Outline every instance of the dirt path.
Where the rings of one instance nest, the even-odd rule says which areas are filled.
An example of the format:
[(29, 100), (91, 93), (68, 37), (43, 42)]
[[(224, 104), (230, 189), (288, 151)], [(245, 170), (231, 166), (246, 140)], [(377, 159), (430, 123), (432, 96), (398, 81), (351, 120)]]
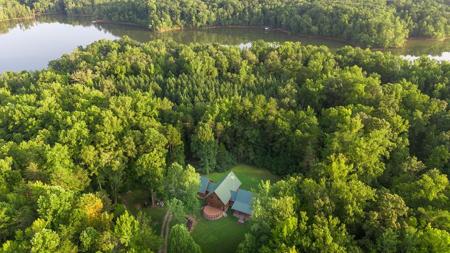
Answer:
[(164, 238), (164, 242), (159, 251), (157, 252), (160, 253), (167, 253), (168, 244), (168, 240), (170, 229), (170, 224), (173, 216), (172, 215), (170, 212), (171, 211), (167, 211), (162, 225), (160, 237)]
[(172, 218), (172, 214), (169, 214), (169, 216), (166, 224), (166, 228), (164, 242), (164, 249), (163, 253), (167, 253), (168, 244), (168, 240), (170, 229), (170, 225)]
[(169, 211), (167, 211), (163, 220), (163, 222), (161, 228), (160, 236), (163, 237), (164, 235), (165, 228), (167, 220), (169, 215)]

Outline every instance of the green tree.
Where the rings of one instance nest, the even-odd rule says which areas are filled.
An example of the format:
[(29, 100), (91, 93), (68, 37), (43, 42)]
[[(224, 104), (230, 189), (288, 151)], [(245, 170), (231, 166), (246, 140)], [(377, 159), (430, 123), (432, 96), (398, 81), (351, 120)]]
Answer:
[(199, 125), (193, 138), (192, 145), (192, 149), (194, 153), (200, 160), (200, 166), (202, 170), (205, 174), (208, 174), (216, 168), (216, 159), (218, 146), (216, 141), (210, 124), (206, 123)]
[(170, 212), (173, 216), (175, 221), (178, 223), (184, 224), (186, 220), (186, 214), (185, 207), (182, 201), (175, 198), (168, 200), (167, 202), (167, 207)]
[(48, 229), (45, 229), (35, 234), (31, 241), (32, 246), (31, 248), (31, 252), (36, 253), (43, 253), (58, 252), (58, 248), (60, 243), (60, 239), (57, 233), (53, 231)]
[(199, 201), (197, 195), (198, 190), (200, 185), (200, 176), (195, 170), (192, 166), (188, 165), (184, 167), (174, 162), (167, 170), (167, 174), (164, 180), (164, 191), (168, 199), (174, 198), (182, 201), (187, 211), (192, 212), (196, 210), (199, 205)]
[(126, 211), (124, 211), (126, 212), (119, 217), (118, 218), (114, 227), (114, 233), (116, 237), (117, 237), (119, 241), (124, 247), (128, 247), (131, 243), (136, 233), (137, 235), (139, 228), (139, 224), (135, 218)]
[(177, 224), (179, 225), (174, 225), (171, 229), (169, 239), (168, 248), (168, 252), (173, 253), (182, 253), (186, 252), (199, 253), (201, 252), (200, 246), (196, 243), (187, 230), (184, 224)]
[(156, 193), (160, 191), (163, 184), (164, 171), (166, 164), (166, 153), (167, 151), (165, 147), (168, 142), (164, 136), (154, 129), (149, 129), (151, 130), (146, 131), (145, 136), (149, 141), (151, 140), (150, 146), (148, 150), (136, 161), (135, 168), (136, 174), (138, 178), (144, 185), (150, 189), (152, 201), (152, 206), (156, 206)]

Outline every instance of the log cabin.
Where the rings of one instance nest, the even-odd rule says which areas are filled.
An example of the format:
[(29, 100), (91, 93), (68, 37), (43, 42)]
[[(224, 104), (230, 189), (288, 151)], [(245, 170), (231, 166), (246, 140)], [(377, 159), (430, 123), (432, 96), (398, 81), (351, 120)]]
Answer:
[(212, 181), (206, 177), (202, 176), (200, 179), (200, 186), (198, 194), (206, 203), (203, 209), (203, 214), (205, 218), (212, 220), (219, 219), (224, 216), (227, 211), (230, 207), (235, 217), (239, 218), (239, 222), (243, 223), (251, 217), (252, 211), (253, 194), (240, 188), (241, 182), (233, 172), (230, 172), (225, 178), (218, 183)]

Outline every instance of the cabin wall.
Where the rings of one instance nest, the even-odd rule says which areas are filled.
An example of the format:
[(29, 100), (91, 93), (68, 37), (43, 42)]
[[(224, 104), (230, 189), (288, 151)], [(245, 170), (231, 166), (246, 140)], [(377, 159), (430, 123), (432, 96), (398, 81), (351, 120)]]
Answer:
[(250, 215), (234, 210), (233, 215), (234, 216), (238, 218), (243, 220), (244, 221), (248, 221), (251, 217)]
[(221, 201), (215, 193), (212, 193), (212, 194), (208, 196), (207, 201), (208, 205), (225, 211), (226, 207)]

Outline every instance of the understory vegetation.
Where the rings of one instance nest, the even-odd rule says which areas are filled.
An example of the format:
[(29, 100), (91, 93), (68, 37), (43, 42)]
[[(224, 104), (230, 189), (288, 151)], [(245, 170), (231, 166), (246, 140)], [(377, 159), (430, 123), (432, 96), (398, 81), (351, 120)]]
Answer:
[[(50, 63), (48, 69), (34, 72), (4, 73), (0, 75), (0, 238), (1, 252), (155, 252), (162, 242), (151, 228), (151, 220), (144, 214), (131, 216), (119, 200), (121, 194), (136, 189), (149, 191), (153, 204), (159, 199), (169, 200), (169, 209), (190, 211), (199, 209), (196, 194), (199, 182), (198, 175), (224, 171), (237, 163), (253, 164), (283, 178), (278, 182), (261, 184), (255, 201), (251, 229), (239, 247), (238, 252), (446, 252), (450, 247), (450, 190), (448, 178), (450, 165), (450, 113), (448, 105), (450, 97), (450, 62), (439, 63), (425, 57), (411, 63), (391, 54), (349, 47), (332, 52), (326, 47), (304, 46), (299, 43), (272, 44), (257, 42), (247, 49), (232, 46), (191, 44), (185, 45), (164, 41), (142, 44), (126, 39), (116, 41), (99, 41)], [(185, 239), (179, 243), (198, 252), (198, 247), (181, 226), (174, 233)]]
[(299, 34), (325, 36), (347, 41), (366, 47), (401, 47), (409, 37), (425, 37), (441, 39), (448, 38), (450, 31), (450, 6), (446, 0), (395, 0), (391, 1), (381, 0), (369, 1), (331, 0), (261, 0), (257, 1), (245, 0), (70, 0), (1, 0), (0, 5), (0, 20), (31, 16), (36, 14), (53, 13), (61, 13), (69, 15), (86, 15), (118, 22), (132, 23), (145, 26), (155, 31), (164, 31), (176, 29), (223, 25), (268, 26)]

